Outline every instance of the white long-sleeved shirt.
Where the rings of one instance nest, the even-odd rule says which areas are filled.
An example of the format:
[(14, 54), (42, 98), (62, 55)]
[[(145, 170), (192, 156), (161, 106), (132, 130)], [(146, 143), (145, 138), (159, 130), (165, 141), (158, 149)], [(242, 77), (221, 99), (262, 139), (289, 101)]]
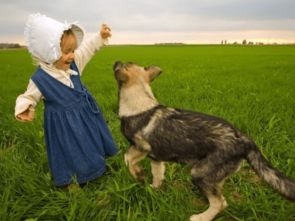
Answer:
[[(98, 51), (106, 42), (106, 40), (102, 39), (98, 33), (91, 36), (85, 36), (85, 38), (79, 47), (75, 52), (75, 62), (81, 75), (83, 70), (86, 65), (94, 55), (96, 51)], [(18, 96), (16, 100), (15, 111), (15, 118), (19, 114), (25, 112), (30, 106), (30, 110), (34, 110), (39, 101), (43, 98), (42, 94), (37, 87), (34, 82), (30, 79), (28, 84), (27, 89), (24, 93)], [(69, 69), (66, 71), (59, 69), (57, 69), (54, 65), (50, 65), (40, 61), (39, 64), (41, 68), (47, 73), (56, 79), (68, 86), (73, 88), (73, 84), (70, 79), (70, 75), (78, 74), (73, 70)]]

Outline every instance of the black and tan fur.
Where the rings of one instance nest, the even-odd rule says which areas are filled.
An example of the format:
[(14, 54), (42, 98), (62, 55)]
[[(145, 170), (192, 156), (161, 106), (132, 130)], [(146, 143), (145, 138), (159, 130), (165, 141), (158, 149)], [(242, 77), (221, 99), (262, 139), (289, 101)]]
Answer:
[(188, 164), (192, 167), (191, 172), (193, 183), (201, 189), (207, 197), (210, 205), (208, 209), (203, 213), (194, 215), (190, 217), (190, 221), (204, 221), (211, 220), (228, 205), (221, 191), (223, 183), (227, 177), (238, 170), (242, 160), (246, 159), (256, 173), (266, 181), (271, 186), (284, 196), (291, 200), (295, 200), (295, 182), (272, 167), (268, 161), (264, 158), (254, 142), (241, 132), (226, 121), (220, 118), (201, 113), (172, 108), (160, 105), (154, 96), (150, 86), (150, 82), (161, 73), (161, 69), (154, 66), (144, 68), (133, 63), (127, 63), (115, 62), (114, 67), (115, 77), (118, 82), (119, 90), (119, 116), (121, 120), (121, 126), (122, 132), (132, 145), (125, 154), (125, 161), (132, 175), (138, 179), (142, 178), (142, 170), (137, 163), (147, 156), (151, 159), (151, 165), (153, 177), (153, 181), (152, 186), (156, 188), (160, 186), (164, 178), (165, 166), (163, 161), (170, 161)]

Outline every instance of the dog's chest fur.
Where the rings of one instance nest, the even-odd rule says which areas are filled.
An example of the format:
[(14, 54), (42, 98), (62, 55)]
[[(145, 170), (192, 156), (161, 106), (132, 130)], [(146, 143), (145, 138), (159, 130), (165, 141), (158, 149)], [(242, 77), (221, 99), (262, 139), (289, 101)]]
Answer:
[(156, 160), (167, 161), (173, 161), (187, 163), (194, 163), (215, 154), (220, 154), (220, 158), (225, 155), (229, 158), (238, 155), (240, 156), (243, 148), (239, 148), (238, 144), (241, 140), (243, 136), (239, 131), (235, 129), (227, 122), (219, 118), (200, 113), (170, 108), (160, 105), (134, 116), (124, 117), (121, 118), (121, 128), (122, 132), (131, 143), (142, 150), (147, 152), (148, 156)]

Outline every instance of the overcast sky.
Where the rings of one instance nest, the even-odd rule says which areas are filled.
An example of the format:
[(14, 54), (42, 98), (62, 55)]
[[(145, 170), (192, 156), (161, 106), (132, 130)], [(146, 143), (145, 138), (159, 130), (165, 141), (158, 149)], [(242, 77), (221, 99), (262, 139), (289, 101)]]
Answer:
[(101, 23), (106, 23), (112, 28), (113, 36), (110, 40), (110, 44), (132, 43), (136, 44), (143, 43), (147, 44), (151, 43), (170, 42), (199, 43), (219, 43), (224, 39), (230, 42), (237, 41), (241, 42), (244, 39), (255, 41), (263, 41), (269, 43), (276, 41), (282, 43), (295, 42), (295, 0), (107, 0), (103, 1), (99, 0), (52, 0), (48, 1), (36, 0), (0, 0), (0, 42), (15, 42), (24, 43), (23, 36), (24, 25), (29, 14), (39, 12), (60, 21), (78, 21), (84, 28), (88, 32), (94, 32), (98, 30)]

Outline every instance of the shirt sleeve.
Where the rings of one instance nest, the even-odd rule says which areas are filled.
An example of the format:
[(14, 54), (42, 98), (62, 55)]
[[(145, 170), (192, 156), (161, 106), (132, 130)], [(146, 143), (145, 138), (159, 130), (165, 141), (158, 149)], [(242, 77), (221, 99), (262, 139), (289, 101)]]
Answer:
[(75, 62), (81, 75), (86, 65), (99, 49), (107, 43), (107, 39), (102, 39), (99, 33), (95, 33), (95, 34), (88, 36), (85, 37), (85, 38), (79, 47), (75, 52)]
[(42, 96), (41, 92), (39, 90), (32, 80), (30, 79), (27, 89), (24, 93), (18, 96), (16, 100), (15, 111), (15, 117), (19, 114), (23, 113), (25, 111), (30, 107), (35, 108), (38, 102), (41, 100)]

